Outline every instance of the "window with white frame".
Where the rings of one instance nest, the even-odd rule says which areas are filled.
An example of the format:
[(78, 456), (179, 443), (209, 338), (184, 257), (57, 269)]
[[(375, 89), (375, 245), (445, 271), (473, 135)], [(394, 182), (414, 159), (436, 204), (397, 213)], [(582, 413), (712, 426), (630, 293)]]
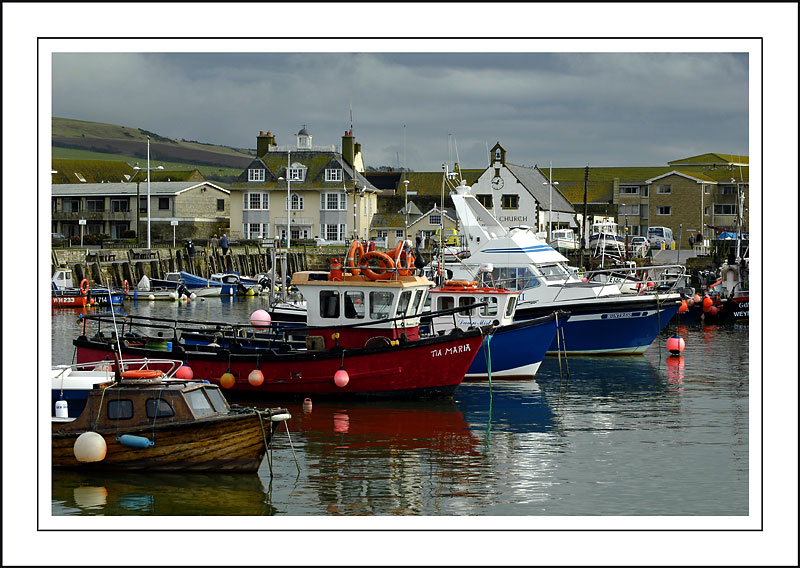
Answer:
[(431, 214), (429, 217), (429, 224), (434, 225), (440, 225), (442, 220), (441, 215), (442, 214)]
[(381, 239), (387, 238), (388, 234), (388, 230), (384, 229), (377, 229), (376, 232), (376, 238)]
[(342, 169), (330, 168), (325, 169), (325, 182), (341, 182), (343, 179), (343, 174)]
[(323, 237), (328, 241), (336, 241), (343, 240), (345, 232), (345, 224), (322, 224), (322, 233)]
[(245, 231), (246, 233), (245, 238), (251, 239), (268, 238), (268, 224), (253, 223), (245, 224)]
[(268, 210), (269, 206), (269, 193), (250, 192), (246, 194), (244, 202), (245, 204), (245, 208), (249, 210)]
[(721, 191), (722, 195), (736, 195), (737, 193), (737, 187), (734, 185), (725, 185), (721, 186)]
[(657, 185), (657, 194), (670, 194), (672, 193), (671, 184), (659, 184), (661, 185)]
[(302, 167), (292, 167), (288, 169), (288, 177), (289, 181), (298, 181), (302, 182), (304, 180), (306, 168)]
[(346, 210), (346, 195), (343, 193), (326, 193), (322, 195), (321, 200), (322, 210)]
[(620, 194), (639, 194), (639, 186), (620, 186)]
[(671, 215), (671, 206), (660, 206), (656, 208), (656, 215), (667, 216)]
[(714, 215), (736, 215), (736, 204), (714, 204)]
[(704, 194), (708, 195), (709, 194), (711, 193), (711, 186), (707, 184), (704, 184), (703, 187)]
[(710, 208), (709, 206), (705, 206), (704, 209), (704, 215), (706, 216), (710, 215)]
[(396, 229), (395, 232), (395, 238), (398, 239), (403, 239), (404, 237), (404, 229)]
[(639, 204), (620, 204), (619, 209), (619, 215), (629, 215), (634, 216), (639, 215), (640, 208)]
[(291, 210), (304, 210), (304, 197), (300, 196), (294, 192), (291, 196)]
[(248, 181), (253, 182), (265, 182), (265, 169), (254, 169), (248, 169)]

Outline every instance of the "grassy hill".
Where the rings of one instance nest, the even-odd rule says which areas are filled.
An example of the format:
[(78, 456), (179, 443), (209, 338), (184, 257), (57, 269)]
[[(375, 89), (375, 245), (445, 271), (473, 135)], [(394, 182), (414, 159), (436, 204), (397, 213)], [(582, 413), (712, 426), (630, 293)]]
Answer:
[(60, 118), (52, 118), (52, 158), (107, 160), (123, 160), (130, 163), (146, 160), (147, 149), (146, 142), (150, 136), (150, 163), (162, 164), (169, 169), (198, 169), (207, 179), (225, 182), (233, 181), (256, 155), (252, 150), (203, 143), (197, 141), (177, 140), (138, 128)]

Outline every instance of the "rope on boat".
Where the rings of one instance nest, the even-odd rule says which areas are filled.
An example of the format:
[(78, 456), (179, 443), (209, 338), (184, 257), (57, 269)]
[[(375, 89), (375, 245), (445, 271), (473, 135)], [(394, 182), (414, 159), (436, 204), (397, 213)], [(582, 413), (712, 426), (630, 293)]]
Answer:
[[(272, 445), (267, 442), (263, 419), (263, 413), (256, 409), (254, 409), (259, 419), (262, 434), (262, 438), (264, 442), (265, 448), (265, 454), (266, 454), (270, 472), (270, 478), (274, 477), (273, 476), (272, 461), (271, 462), (270, 447)], [(270, 427), (271, 425), (271, 409), (267, 410), (270, 420)], [(271, 434), (270, 439), (271, 441)]]
[[(563, 327), (560, 328), (561, 338), (561, 342), (563, 346), (564, 352), (564, 359), (567, 376), (567, 389), (569, 383), (570, 377), (570, 373), (568, 365), (568, 361), (567, 350), (565, 342), (565, 332)], [(557, 326), (557, 334), (559, 330)]]
[(558, 321), (558, 312), (554, 312), (556, 313), (556, 321), (557, 331), (556, 335), (557, 343), (557, 351), (559, 367), (560, 385), (563, 378), (562, 366), (561, 361), (561, 356), (562, 346), (561, 337), (558, 333), (559, 324)]

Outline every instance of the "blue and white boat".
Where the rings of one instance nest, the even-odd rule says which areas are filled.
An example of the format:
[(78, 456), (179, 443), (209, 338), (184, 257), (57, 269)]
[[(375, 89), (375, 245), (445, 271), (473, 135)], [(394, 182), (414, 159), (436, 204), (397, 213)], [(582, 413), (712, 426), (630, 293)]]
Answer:
[[(656, 291), (651, 293), (624, 294), (616, 283), (585, 282), (568, 268), (568, 259), (556, 251), (527, 227), (506, 228), (471, 195), (469, 188), (463, 181), (451, 190), (451, 196), (459, 219), (460, 229), (470, 250), (470, 256), (458, 263), (446, 265), (448, 275), (453, 279), (475, 281), (483, 266), (491, 272), (492, 283), (520, 293), (514, 321), (543, 317), (557, 310), (569, 311), (570, 317), (564, 326), (562, 351), (574, 354), (630, 354), (643, 353), (680, 308), (681, 294)], [(554, 339), (548, 352), (557, 352), (559, 345)]]
[(464, 379), (480, 379), (490, 377), (508, 379), (525, 379), (534, 377), (559, 329), (570, 318), (567, 312), (553, 312), (542, 317), (513, 322), (519, 292), (483, 286), (476, 282), (446, 281), (442, 286), (433, 288), (429, 292), (431, 310), (437, 312), (462, 306), (466, 309), (451, 315), (436, 315), (428, 324), (428, 333), (433, 334), (456, 327), (463, 329), (480, 326), (491, 326), (491, 331), (485, 336), (482, 347), (476, 354)]
[(225, 272), (211, 274), (209, 280), (212, 286), (218, 285), (222, 287), (221, 292), (222, 296), (231, 295), (229, 296), (240, 295), (258, 295), (265, 286), (265, 279), (257, 280), (242, 276), (238, 271), (227, 271)]

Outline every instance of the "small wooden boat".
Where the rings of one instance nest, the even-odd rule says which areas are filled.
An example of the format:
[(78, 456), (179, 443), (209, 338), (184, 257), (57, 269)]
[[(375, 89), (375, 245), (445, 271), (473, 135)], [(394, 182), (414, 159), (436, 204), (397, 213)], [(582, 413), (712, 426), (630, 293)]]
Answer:
[(114, 379), (93, 385), (89, 391), (84, 409), (77, 418), (64, 415), (63, 408), (56, 407), (56, 415), (52, 419), (52, 466), (58, 468), (83, 468), (89, 470), (114, 470), (255, 472), (259, 468), (277, 427), (291, 417), (284, 408), (263, 410), (230, 406), (218, 386), (204, 382), (171, 378), (158, 369), (125, 367), (129, 370), (118, 371), (118, 364), (105, 361), (105, 368), (97, 369), (100, 378), (109, 374), (109, 366), (113, 366)]

